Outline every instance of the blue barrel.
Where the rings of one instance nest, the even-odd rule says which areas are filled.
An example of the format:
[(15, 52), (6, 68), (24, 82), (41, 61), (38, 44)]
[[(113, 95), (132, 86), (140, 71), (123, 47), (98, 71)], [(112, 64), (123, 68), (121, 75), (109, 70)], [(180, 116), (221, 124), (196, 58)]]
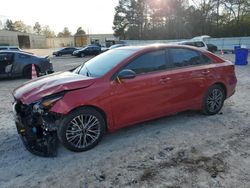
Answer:
[(239, 48), (235, 50), (235, 65), (246, 65), (249, 63), (247, 62), (248, 56), (248, 49), (244, 48)]

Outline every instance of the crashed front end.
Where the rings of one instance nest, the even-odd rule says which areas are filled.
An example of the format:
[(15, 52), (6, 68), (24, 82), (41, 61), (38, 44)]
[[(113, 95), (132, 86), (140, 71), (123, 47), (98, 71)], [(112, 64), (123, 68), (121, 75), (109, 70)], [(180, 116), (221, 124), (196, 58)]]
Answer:
[(44, 99), (30, 104), (23, 104), (20, 100), (16, 100), (13, 104), (13, 112), (17, 130), (26, 148), (33, 154), (45, 157), (55, 157), (57, 154), (57, 147), (58, 143), (57, 134), (57, 129), (59, 125), (62, 118), (62, 115), (50, 112), (49, 113), (49, 109), (55, 102), (61, 98), (62, 94), (60, 94), (48, 99)]

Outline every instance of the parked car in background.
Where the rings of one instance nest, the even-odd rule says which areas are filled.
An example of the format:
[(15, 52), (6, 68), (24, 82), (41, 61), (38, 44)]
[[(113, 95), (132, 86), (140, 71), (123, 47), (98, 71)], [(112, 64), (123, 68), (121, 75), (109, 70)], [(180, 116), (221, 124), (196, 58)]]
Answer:
[(178, 43), (178, 44), (183, 45), (187, 45), (196, 47), (204, 50), (208, 50), (208, 48), (205, 42), (201, 40), (192, 40), (188, 41), (183, 41)]
[(117, 44), (110, 46), (111, 47), (104, 49), (106, 50), (102, 50), (102, 52), (108, 51), (108, 50), (117, 48), (125, 46), (128, 46), (125, 44)]
[(220, 111), (226, 99), (234, 94), (237, 80), (235, 75), (233, 63), (223, 59), (207, 51), (200, 50), (194, 47), (175, 45), (158, 45), (142, 47), (124, 47), (110, 50), (91, 59), (84, 64), (71, 71), (55, 73), (24, 84), (13, 92), (15, 102), (13, 107), (17, 129), (25, 145), (32, 152), (41, 155), (48, 156), (55, 155), (57, 137), (67, 149), (79, 152), (88, 150), (96, 146), (107, 130), (112, 131), (141, 122), (188, 110), (201, 110), (204, 114), (213, 115)]
[(57, 56), (68, 55), (72, 55), (75, 50), (78, 50), (78, 48), (72, 47), (67, 47), (63, 48), (57, 51), (53, 52), (53, 55)]
[(90, 45), (86, 47), (75, 51), (73, 53), (74, 56), (80, 57), (84, 57), (90, 55), (97, 55), (101, 53), (101, 47), (94, 45)]
[(216, 45), (212, 44), (207, 44), (208, 50), (209, 51), (213, 53), (217, 51), (218, 51), (218, 49)]
[(50, 64), (50, 60), (47, 55), (46, 57), (41, 57), (35, 56), (31, 54), (19, 51), (15, 51), (1, 50), (0, 53), (0, 78), (7, 77), (11, 77), (22, 76), (26, 78), (30, 78), (31, 76), (32, 64), (34, 64), (37, 72), (37, 74), (42, 74), (49, 73), (53, 72), (53, 67), (51, 62)]
[(128, 46), (125, 44), (116, 44), (111, 46), (110, 45), (109, 49), (113, 49), (125, 46)]

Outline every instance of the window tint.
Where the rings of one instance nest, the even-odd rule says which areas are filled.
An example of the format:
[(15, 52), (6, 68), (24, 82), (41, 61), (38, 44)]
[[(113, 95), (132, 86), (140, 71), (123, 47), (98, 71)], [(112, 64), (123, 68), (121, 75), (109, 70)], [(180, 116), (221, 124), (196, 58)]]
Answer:
[(0, 50), (7, 50), (7, 48), (0, 48)]
[(192, 42), (188, 42), (184, 43), (184, 45), (194, 46), (196, 45)]
[(178, 48), (174, 49), (170, 49), (171, 56), (173, 65), (173, 67), (178, 67), (189, 66), (194, 65), (203, 64), (203, 62), (201, 58), (199, 53), (193, 50), (181, 48)]
[(13, 54), (11, 53), (1, 53), (0, 56), (0, 60), (1, 62), (6, 61), (12, 61), (13, 59)]
[(150, 52), (140, 56), (127, 65), (124, 69), (129, 69), (133, 70), (136, 74), (139, 74), (151, 72), (160, 70), (164, 70), (166, 67), (166, 65), (165, 50), (162, 50), (158, 51)]
[(198, 47), (204, 47), (205, 46), (203, 42), (195, 42), (195, 46)]
[(10, 48), (10, 50), (20, 50), (17, 48)]
[(205, 55), (203, 54), (202, 53), (202, 57), (204, 64), (208, 64), (211, 63), (211, 59)]

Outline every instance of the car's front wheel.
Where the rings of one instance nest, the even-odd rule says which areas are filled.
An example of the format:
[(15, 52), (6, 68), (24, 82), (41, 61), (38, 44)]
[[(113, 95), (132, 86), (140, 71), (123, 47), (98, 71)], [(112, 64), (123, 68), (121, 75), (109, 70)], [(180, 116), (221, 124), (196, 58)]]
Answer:
[(64, 118), (61, 125), (58, 129), (57, 134), (58, 132), (58, 137), (62, 144), (67, 148), (72, 151), (80, 152), (89, 150), (90, 149), (96, 146), (99, 142), (104, 134), (105, 130), (105, 122), (103, 116), (98, 111), (93, 108), (89, 108), (85, 107), (84, 108), (80, 108), (74, 111)]
[(82, 58), (86, 56), (84, 55), (86, 54), (82, 53), (80, 55)]
[(208, 115), (212, 115), (216, 114), (220, 111), (223, 106), (225, 98), (225, 92), (224, 88), (219, 85), (216, 84), (216, 85), (211, 86), (208, 90), (205, 96), (203, 103), (203, 113)]

